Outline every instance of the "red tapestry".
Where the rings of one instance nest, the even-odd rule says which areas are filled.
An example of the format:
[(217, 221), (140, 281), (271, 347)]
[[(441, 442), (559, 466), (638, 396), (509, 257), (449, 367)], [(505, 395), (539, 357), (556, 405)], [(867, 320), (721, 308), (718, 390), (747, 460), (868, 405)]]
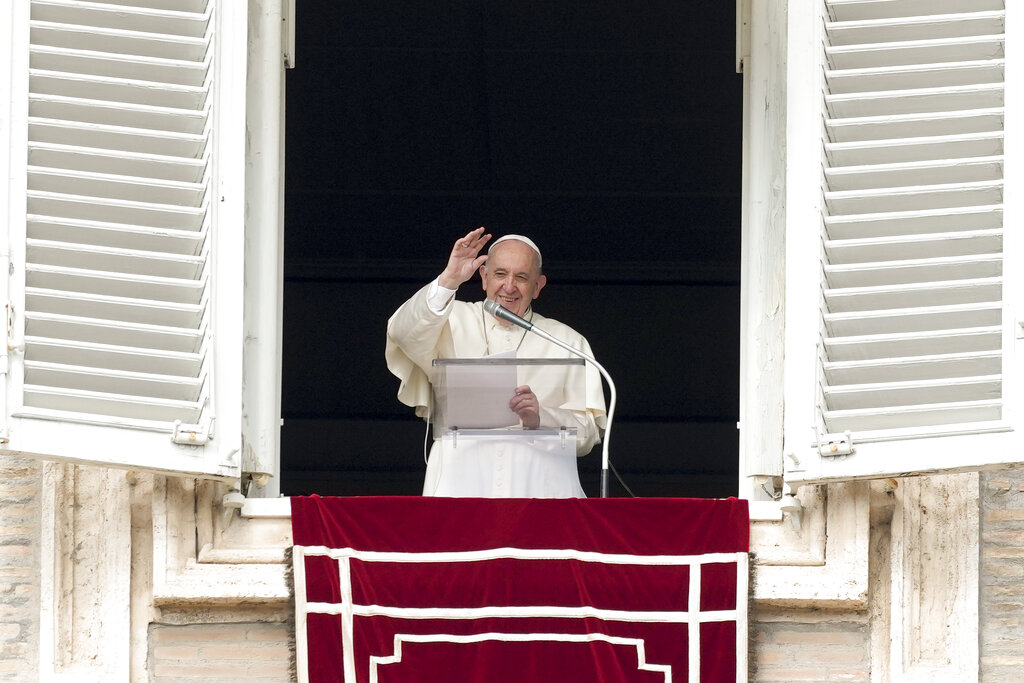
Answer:
[(292, 497), (298, 680), (366, 683), (495, 682), (712, 682), (746, 680), (748, 514), (746, 501), (681, 499), (464, 499), (407, 497), (328, 498)]

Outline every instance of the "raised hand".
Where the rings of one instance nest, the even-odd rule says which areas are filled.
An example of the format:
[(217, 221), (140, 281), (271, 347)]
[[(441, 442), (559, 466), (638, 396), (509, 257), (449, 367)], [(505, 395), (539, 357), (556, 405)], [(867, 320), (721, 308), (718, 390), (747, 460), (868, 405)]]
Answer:
[(485, 227), (480, 227), (471, 231), (454, 243), (447, 265), (438, 280), (438, 284), (448, 289), (457, 289), (459, 285), (469, 280), (479, 268), (487, 259), (487, 254), (481, 255), (481, 251), (491, 238), (492, 234), (485, 234)]

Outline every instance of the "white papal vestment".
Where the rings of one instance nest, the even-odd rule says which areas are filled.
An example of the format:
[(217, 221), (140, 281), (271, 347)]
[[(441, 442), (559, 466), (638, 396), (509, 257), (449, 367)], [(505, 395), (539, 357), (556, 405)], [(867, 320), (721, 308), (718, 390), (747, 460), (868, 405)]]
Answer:
[[(432, 361), (436, 358), (478, 358), (512, 350), (518, 358), (573, 358), (571, 353), (519, 327), (504, 324), (483, 311), (482, 302), (469, 303), (451, 299), (437, 312), (428, 304), (428, 293), (435, 283), (422, 288), (393, 314), (388, 323), (386, 358), (389, 370), (401, 380), (397, 396), (402, 403), (414, 407), (417, 415), (426, 419), (430, 415)], [(436, 435), (429, 455), (423, 493), (432, 496), (483, 497), (584, 497), (574, 459), (550, 451), (547, 446), (535, 449), (517, 439), (490, 439), (486, 447), (464, 441), (455, 444)], [(540, 429), (576, 428), (577, 432), (577, 453), (585, 455), (599, 442), (606, 411), (600, 376), (589, 362), (586, 366), (585, 406), (566, 403), (559, 382), (552, 382), (549, 374), (531, 381), (530, 372), (571, 372), (568, 366), (563, 370), (548, 368), (523, 368), (523, 384), (531, 385), (540, 405)], [(534, 313), (527, 313), (534, 326), (591, 356), (588, 340), (567, 325)]]

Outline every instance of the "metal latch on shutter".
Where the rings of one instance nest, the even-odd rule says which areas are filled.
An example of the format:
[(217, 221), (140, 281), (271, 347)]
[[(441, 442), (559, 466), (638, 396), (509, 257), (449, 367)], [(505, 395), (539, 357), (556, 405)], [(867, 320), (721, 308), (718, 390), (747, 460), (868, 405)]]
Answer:
[(840, 434), (818, 434), (818, 451), (821, 456), (839, 456), (852, 454), (854, 449), (851, 432), (847, 431)]
[(198, 446), (207, 444), (210, 440), (212, 436), (212, 432), (211, 428), (212, 420), (205, 420), (203, 424), (198, 425), (192, 424), (185, 424), (178, 420), (174, 424), (174, 428), (172, 434), (172, 440), (175, 444)]

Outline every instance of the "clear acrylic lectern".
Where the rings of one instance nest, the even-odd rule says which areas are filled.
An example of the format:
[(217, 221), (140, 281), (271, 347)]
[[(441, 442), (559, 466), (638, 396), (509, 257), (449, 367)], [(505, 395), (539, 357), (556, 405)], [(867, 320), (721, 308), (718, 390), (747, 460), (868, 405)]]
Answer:
[[(479, 359), (437, 359), (433, 360), (434, 423), (435, 437), (440, 439), (447, 467), (454, 467), (472, 477), (482, 477), (508, 486), (512, 496), (527, 495), (515, 491), (551, 490), (550, 497), (582, 496), (577, 469), (577, 429), (575, 424), (548, 424), (551, 414), (541, 413), (542, 424), (536, 429), (524, 429), (518, 417), (508, 406), (516, 387), (528, 385), (544, 408), (586, 411), (586, 375), (584, 359), (520, 359), (509, 357), (487, 357)], [(456, 490), (446, 495), (460, 495)]]

